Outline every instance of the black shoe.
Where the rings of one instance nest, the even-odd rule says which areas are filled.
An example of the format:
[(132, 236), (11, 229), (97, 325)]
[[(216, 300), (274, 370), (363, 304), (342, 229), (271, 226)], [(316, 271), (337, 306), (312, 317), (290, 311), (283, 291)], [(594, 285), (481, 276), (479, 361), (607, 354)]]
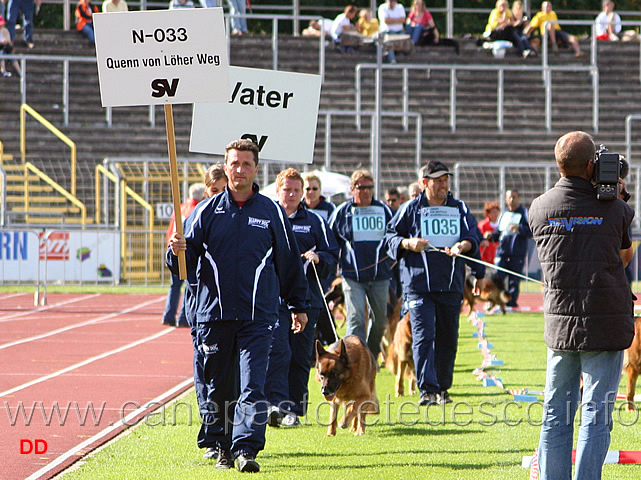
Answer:
[(440, 393), (442, 394), (437, 395), (438, 403), (441, 404), (445, 404), (452, 403), (452, 401), (447, 391), (444, 391)]
[(178, 323), (177, 326), (177, 328), (188, 328), (191, 326), (187, 323)]
[(241, 453), (237, 458), (237, 468), (240, 472), (247, 473), (254, 473), (259, 472), (260, 468), (258, 463), (255, 460), (255, 456), (247, 453)]
[(271, 406), (268, 412), (268, 417), (267, 424), (271, 427), (280, 427), (283, 417), (283, 415), (277, 407)]
[(218, 459), (216, 463), (215, 468), (220, 469), (230, 469), (234, 467), (234, 460), (230, 451), (223, 448), (218, 448)]
[(203, 456), (204, 458), (209, 459), (217, 459), (219, 455), (218, 449), (213, 447), (208, 447), (205, 452)]
[(427, 392), (429, 393), (422, 394), (420, 399), (418, 403), (420, 407), (421, 406), (427, 406), (434, 405), (438, 403), (438, 397), (437, 393), (433, 392)]

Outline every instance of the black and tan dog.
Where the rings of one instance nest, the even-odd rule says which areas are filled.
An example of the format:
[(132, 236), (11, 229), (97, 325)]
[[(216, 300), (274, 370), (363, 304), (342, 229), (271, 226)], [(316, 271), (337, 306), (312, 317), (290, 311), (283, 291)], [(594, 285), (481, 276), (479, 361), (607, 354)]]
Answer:
[[(375, 385), (376, 373), (376, 364), (373, 356), (369, 349), (357, 336), (350, 335), (329, 346), (327, 352), (317, 339), (316, 344), (316, 379), (321, 385), (321, 393), (330, 404), (330, 417), (326, 436), (335, 436), (337, 424), (342, 428), (346, 428), (351, 424), (350, 430), (361, 436), (365, 429), (365, 414), (378, 414), (379, 408)], [(338, 410), (342, 405), (345, 409), (345, 413), (341, 420), (337, 422)]]
[(641, 374), (641, 317), (637, 317), (635, 320), (635, 334), (632, 342), (629, 348), (624, 351), (624, 359), (623, 370), (627, 377), (626, 388), (626, 403), (625, 410), (629, 412), (633, 411), (637, 408), (634, 402), (636, 384), (639, 374)]
[(495, 306), (499, 306), (504, 315), (506, 312), (506, 304), (510, 301), (511, 297), (506, 289), (504, 279), (497, 273), (488, 271), (483, 279), (477, 280), (477, 286), (479, 290), (479, 294), (475, 296), (473, 290), (474, 280), (474, 276), (470, 274), (466, 275), (463, 296), (463, 305), (467, 304), (469, 307), (469, 315), (472, 316), (475, 304), (478, 299), (489, 303), (488, 312), (492, 310)]
[(395, 393), (396, 397), (403, 396), (405, 392), (404, 385), (404, 378), (407, 377), (410, 383), (409, 388), (411, 394), (416, 393), (416, 382), (415, 367), (412, 348), (412, 335), (409, 314), (408, 312), (398, 323), (395, 330), (393, 340), (389, 347), (385, 363), (386, 368), (395, 375)]

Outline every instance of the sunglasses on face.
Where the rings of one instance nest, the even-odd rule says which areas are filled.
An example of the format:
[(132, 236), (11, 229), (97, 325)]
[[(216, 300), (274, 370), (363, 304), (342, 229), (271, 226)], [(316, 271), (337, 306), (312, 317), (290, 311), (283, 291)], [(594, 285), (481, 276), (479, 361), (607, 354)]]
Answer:
[(375, 187), (372, 185), (357, 185), (356, 184), (355, 189), (360, 190), (371, 190)]
[(306, 187), (305, 190), (308, 191), (317, 191), (320, 189), (317, 187)]

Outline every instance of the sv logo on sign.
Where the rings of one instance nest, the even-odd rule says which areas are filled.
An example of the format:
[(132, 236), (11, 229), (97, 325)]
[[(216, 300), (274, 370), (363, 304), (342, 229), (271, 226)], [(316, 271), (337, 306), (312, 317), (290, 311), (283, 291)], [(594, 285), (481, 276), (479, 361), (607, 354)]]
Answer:
[(259, 151), (261, 151), (266, 142), (268, 138), (268, 136), (264, 135), (260, 137), (260, 141), (258, 138), (258, 135), (246, 133), (241, 136), (241, 139), (246, 139), (250, 140), (255, 143), (258, 147)]
[(168, 79), (156, 79), (152, 80), (151, 84), (152, 92), (152, 97), (158, 98), (166, 95), (169, 97), (174, 97), (176, 93), (179, 81), (179, 79), (175, 78), (170, 83)]

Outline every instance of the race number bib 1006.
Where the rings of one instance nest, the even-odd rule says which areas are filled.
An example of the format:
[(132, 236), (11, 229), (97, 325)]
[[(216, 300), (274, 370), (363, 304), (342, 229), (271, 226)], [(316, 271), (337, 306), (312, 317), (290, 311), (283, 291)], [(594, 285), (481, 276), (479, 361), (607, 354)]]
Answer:
[(420, 212), (421, 237), (428, 240), (432, 246), (439, 248), (450, 247), (460, 239), (460, 214), (458, 208), (454, 207), (423, 207)]
[(353, 238), (355, 242), (366, 241), (380, 241), (384, 236), (386, 225), (384, 208), (380, 206), (370, 206), (368, 207), (358, 207), (354, 208), (352, 216), (352, 222)]

